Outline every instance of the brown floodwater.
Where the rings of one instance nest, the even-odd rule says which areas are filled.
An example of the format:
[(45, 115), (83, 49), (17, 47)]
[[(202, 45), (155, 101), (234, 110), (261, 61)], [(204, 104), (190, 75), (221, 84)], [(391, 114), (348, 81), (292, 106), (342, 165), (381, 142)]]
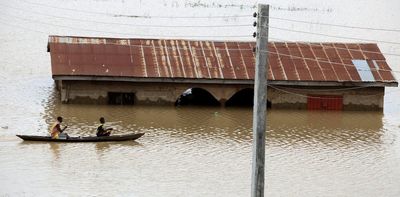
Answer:
[[(192, 24), (191, 20), (152, 19), (140, 20), (130, 17), (97, 16), (94, 12), (103, 12), (125, 14), (168, 15), (227, 15), (252, 13), (255, 2), (225, 1), (170, 1), (130, 2), (113, 0), (66, 1), (22, 1), (0, 1), (0, 110), (0, 196), (185, 196), (249, 196), (251, 186), (252, 108), (147, 106), (67, 105), (61, 104), (51, 76), (50, 59), (46, 49), (48, 34), (95, 36), (127, 36), (107, 33), (113, 31), (133, 34), (192, 35), (226, 35), (245, 34), (254, 31), (253, 27), (242, 27), (238, 30), (230, 29), (201, 30), (187, 29), (154, 29), (138, 28), (73, 20), (67, 18), (137, 24), (166, 24), (185, 25)], [(400, 93), (399, 88), (388, 88), (385, 97), (385, 110), (381, 112), (335, 112), (270, 109), (267, 116), (265, 196), (400, 196), (400, 104), (398, 100)], [(272, 5), (271, 13), (278, 17), (368, 27), (400, 29), (398, 8), (400, 4), (397, 0), (389, 0), (379, 4), (372, 0), (306, 1), (295, 1), (285, 0)], [(69, 126), (67, 132), (74, 136), (94, 136), (99, 116), (104, 116), (115, 134), (134, 132), (146, 132), (145, 136), (133, 142), (85, 143), (59, 143), (25, 142), (17, 138), (15, 134), (45, 135), (54, 118), (60, 115), (64, 117), (64, 124)], [(295, 29), (354, 37), (400, 42), (399, 33), (355, 29), (351, 30), (319, 25), (294, 24), (270, 19), (271, 23)], [(331, 38), (281, 32), (271, 29), (271, 36), (285, 40), (326, 41), (350, 41)], [(252, 24), (253, 18), (247, 19), (214, 19), (200, 20), (195, 24)], [(400, 54), (400, 45), (377, 43), (384, 53)], [(399, 71), (399, 56), (387, 55), (387, 60), (394, 70)], [(86, 10), (86, 13), (53, 8), (58, 7)], [(45, 16), (36, 13), (63, 16), (64, 19)]]

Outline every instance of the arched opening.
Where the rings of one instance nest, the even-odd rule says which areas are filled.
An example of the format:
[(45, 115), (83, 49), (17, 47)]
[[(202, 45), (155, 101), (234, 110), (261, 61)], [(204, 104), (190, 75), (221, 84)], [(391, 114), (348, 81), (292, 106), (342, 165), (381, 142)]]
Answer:
[(175, 103), (175, 106), (220, 106), (220, 103), (215, 99), (213, 95), (212, 95), (207, 91), (203, 89), (199, 88), (191, 88), (183, 92), (178, 98)]
[[(254, 102), (254, 89), (250, 88), (246, 88), (246, 89), (241, 90), (234, 94), (225, 104), (225, 106), (230, 107), (234, 106), (235, 107), (252, 107)], [(270, 108), (271, 108), (271, 102), (267, 100), (267, 107)]]
[(230, 99), (226, 101), (225, 106), (229, 107), (233, 106), (242, 107), (249, 107), (253, 106), (254, 96), (254, 90), (250, 88), (246, 88), (246, 89), (241, 90), (234, 94)]

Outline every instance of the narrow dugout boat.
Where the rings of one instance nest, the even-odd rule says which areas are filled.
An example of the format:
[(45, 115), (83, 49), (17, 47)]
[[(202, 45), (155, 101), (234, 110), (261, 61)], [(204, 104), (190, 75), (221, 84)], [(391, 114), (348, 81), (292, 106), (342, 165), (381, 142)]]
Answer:
[(118, 141), (122, 141), (135, 140), (139, 138), (145, 134), (143, 133), (131, 133), (133, 134), (117, 135), (108, 136), (100, 137), (95, 136), (85, 137), (70, 137), (67, 139), (53, 139), (49, 136), (44, 136), (24, 135), (15, 135), (18, 137), (26, 141), (38, 141), (59, 142), (99, 142)]

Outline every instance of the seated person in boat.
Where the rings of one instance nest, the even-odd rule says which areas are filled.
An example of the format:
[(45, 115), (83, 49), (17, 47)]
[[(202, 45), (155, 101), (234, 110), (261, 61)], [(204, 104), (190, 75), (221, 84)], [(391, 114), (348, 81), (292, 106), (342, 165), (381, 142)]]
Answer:
[(66, 125), (62, 130), (61, 127), (61, 123), (63, 122), (63, 118), (61, 117), (57, 117), (57, 120), (53, 125), (50, 130), (50, 134), (52, 139), (67, 139), (69, 138), (68, 134), (63, 131), (68, 127)]
[(100, 121), (101, 125), (97, 128), (97, 134), (96, 132), (97, 137), (106, 136), (110, 136), (112, 128), (104, 128), (105, 120), (102, 116), (100, 119)]

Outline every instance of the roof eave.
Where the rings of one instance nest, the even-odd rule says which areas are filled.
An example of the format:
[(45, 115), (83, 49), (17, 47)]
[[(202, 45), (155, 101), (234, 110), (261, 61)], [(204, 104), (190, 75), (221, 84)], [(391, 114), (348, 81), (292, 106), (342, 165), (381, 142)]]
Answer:
[[(53, 80), (78, 81), (103, 81), (126, 82), (131, 82), (154, 83), (180, 83), (213, 84), (233, 84), (250, 85), (254, 84), (254, 80), (250, 79), (220, 79), (198, 78), (162, 78), (158, 77), (154, 78), (132, 77), (116, 76), (97, 76), (81, 75), (77, 76), (67, 75), (53, 75)], [(323, 86), (330, 87), (335, 86), (356, 87), (398, 87), (398, 81), (382, 82), (350, 81), (298, 81), (276, 80), (268, 80), (268, 84), (274, 85), (291, 86)]]
[(278, 85), (302, 86), (341, 86), (352, 87), (356, 86), (367, 87), (398, 87), (398, 82), (396, 81), (381, 82), (379, 81), (288, 81), (280, 80), (278, 81), (269, 81), (269, 84)]

